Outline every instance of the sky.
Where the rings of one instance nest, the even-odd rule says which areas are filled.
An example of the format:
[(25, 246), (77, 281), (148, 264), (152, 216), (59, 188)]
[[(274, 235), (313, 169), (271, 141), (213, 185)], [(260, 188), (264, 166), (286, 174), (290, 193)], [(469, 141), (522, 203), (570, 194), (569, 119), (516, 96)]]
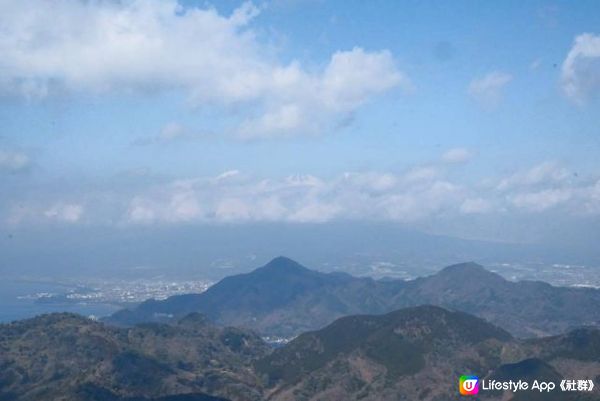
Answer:
[(160, 230), (164, 227), (269, 223), (322, 224), (344, 221), (392, 223), (429, 232), (468, 238), (508, 242), (576, 243), (600, 236), (600, 4), (596, 1), (533, 1), (473, 2), (277, 0), (248, 2), (226, 1), (18, 1), (0, 0), (0, 226), (6, 238), (21, 230), (68, 230), (93, 237), (98, 230)]

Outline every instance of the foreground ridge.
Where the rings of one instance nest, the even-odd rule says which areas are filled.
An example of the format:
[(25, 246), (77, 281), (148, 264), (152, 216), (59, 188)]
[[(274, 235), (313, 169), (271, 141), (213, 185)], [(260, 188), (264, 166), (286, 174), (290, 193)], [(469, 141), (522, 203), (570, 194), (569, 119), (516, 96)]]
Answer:
[[(311, 399), (344, 400), (458, 400), (457, 378), (464, 373), (499, 380), (515, 378), (559, 380), (568, 377), (596, 380), (600, 377), (600, 331), (596, 328), (581, 328), (562, 335), (528, 340), (517, 339), (504, 330), (482, 319), (462, 312), (424, 304), (379, 315), (353, 315), (340, 318), (320, 330), (305, 332), (281, 348), (271, 349), (255, 334), (241, 329), (215, 327), (203, 315), (191, 314), (172, 324), (147, 323), (130, 328), (115, 328), (72, 314), (51, 314), (0, 326), (0, 399), (18, 401), (49, 400), (100, 401), (243, 401), (264, 400), (279, 401)], [(578, 398), (561, 397), (556, 400), (597, 400), (598, 393), (578, 394)], [(495, 400), (503, 394), (491, 392), (478, 399)], [(536, 400), (535, 396), (523, 393), (512, 400)]]

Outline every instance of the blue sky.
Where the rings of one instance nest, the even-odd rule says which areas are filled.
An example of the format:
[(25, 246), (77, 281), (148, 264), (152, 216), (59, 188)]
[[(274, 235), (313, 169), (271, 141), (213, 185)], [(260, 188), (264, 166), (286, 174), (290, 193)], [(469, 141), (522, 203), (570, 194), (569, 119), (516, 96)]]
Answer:
[(547, 219), (564, 222), (574, 231), (595, 232), (600, 212), (600, 6), (596, 1), (562, 2), (470, 2), (277, 0), (261, 2), (130, 1), (89, 3), (63, 0), (51, 7), (43, 1), (0, 2), (0, 52), (6, 56), (0, 62), (0, 219), (8, 228), (54, 224), (123, 227), (184, 224), (268, 222), (319, 223), (341, 220), (391, 221), (459, 236), (512, 240), (526, 225), (528, 234), (516, 240), (547, 238)]

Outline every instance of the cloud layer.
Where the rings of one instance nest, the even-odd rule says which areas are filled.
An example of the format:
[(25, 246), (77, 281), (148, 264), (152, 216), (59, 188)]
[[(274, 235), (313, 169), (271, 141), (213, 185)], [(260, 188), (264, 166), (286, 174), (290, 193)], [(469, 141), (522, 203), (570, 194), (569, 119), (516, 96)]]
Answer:
[(232, 133), (246, 138), (316, 134), (336, 126), (373, 97), (398, 86), (409, 87), (409, 80), (396, 66), (391, 53), (385, 50), (371, 52), (358, 48), (337, 52), (320, 68), (308, 71), (298, 61), (282, 64), (252, 29), (251, 22), (261, 11), (251, 3), (245, 3), (228, 16), (221, 15), (213, 8), (184, 8), (175, 1), (126, 0), (121, 2), (60, 0), (51, 2), (23, 1), (0, 1), (0, 94), (37, 99), (61, 93), (153, 92), (167, 90), (181, 90), (187, 93), (190, 103), (198, 107), (210, 105), (239, 110), (239, 105), (245, 106), (238, 126), (231, 127)]
[(133, 189), (111, 188), (95, 193), (86, 191), (85, 195), (66, 194), (51, 199), (30, 201), (26, 199), (15, 201), (15, 207), (7, 210), (6, 221), (12, 224), (37, 224), (50, 222), (123, 225), (276, 222), (312, 223), (338, 220), (395, 221), (409, 224), (430, 221), (442, 217), (454, 218), (471, 215), (517, 216), (530, 214), (551, 213), (569, 216), (588, 216), (600, 214), (600, 177), (579, 178), (569, 173), (565, 167), (555, 163), (545, 162), (503, 177), (468, 184), (452, 181), (452, 165), (441, 160), (434, 164), (414, 167), (398, 173), (366, 172), (349, 172), (330, 178), (319, 177), (312, 175), (296, 175), (278, 178), (261, 178), (231, 170), (214, 177), (200, 177), (152, 183)]

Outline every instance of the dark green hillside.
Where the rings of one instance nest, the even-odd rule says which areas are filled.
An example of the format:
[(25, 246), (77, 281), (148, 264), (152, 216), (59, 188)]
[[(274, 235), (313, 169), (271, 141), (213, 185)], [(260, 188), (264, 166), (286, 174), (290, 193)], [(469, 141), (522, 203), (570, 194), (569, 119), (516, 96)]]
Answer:
[(268, 353), (268, 347), (255, 334), (234, 328), (217, 328), (208, 324), (202, 316), (192, 315), (173, 325), (146, 324), (127, 329), (116, 329), (72, 314), (53, 314), (0, 326), (0, 400), (43, 400), (64, 399), (79, 399), (115, 397), (119, 399), (155, 399), (162, 396), (193, 392), (198, 399), (204, 399), (206, 393), (243, 400), (259, 400), (261, 392), (260, 386), (251, 369), (251, 361)]
[(448, 394), (452, 389), (451, 383), (433, 388), (433, 383), (424, 379), (427, 375), (454, 377), (454, 369), (488, 369), (499, 363), (502, 344), (513, 341), (510, 334), (478, 318), (459, 312), (454, 312), (432, 306), (409, 308), (378, 316), (361, 315), (342, 318), (321, 330), (303, 334), (282, 348), (256, 363), (256, 369), (273, 388), (272, 399), (289, 399), (291, 393), (301, 392), (308, 400), (314, 395), (332, 391), (338, 394), (345, 394), (352, 399), (359, 399), (360, 394), (367, 399), (373, 399), (403, 388), (423, 376), (419, 393), (412, 389), (406, 394)]
[[(418, 306), (399, 310), (381, 315), (354, 315), (341, 318), (320, 330), (304, 333), (286, 345), (276, 349), (269, 348), (254, 334), (243, 329), (214, 327), (203, 314), (191, 314), (172, 324), (147, 323), (129, 328), (115, 328), (72, 314), (48, 315), (0, 326), (0, 401), (177, 401), (181, 400), (282, 401), (324, 400), (331, 401), (448, 401), (461, 399), (457, 390), (458, 377), (463, 374), (474, 374), (481, 377), (559, 380), (564, 377), (590, 378), (600, 382), (599, 329), (582, 328), (563, 335), (539, 339), (517, 340), (503, 330), (475, 316), (434, 306)], [(595, 393), (561, 398), (553, 393), (541, 399), (539, 394), (520, 393), (511, 401), (590, 401), (599, 398), (598, 386)], [(480, 395), (480, 400), (499, 400), (500, 392)]]
[[(577, 330), (561, 336), (524, 341), (512, 338), (507, 332), (473, 316), (432, 306), (422, 306), (404, 309), (383, 315), (360, 315), (341, 318), (321, 330), (305, 333), (270, 355), (257, 361), (255, 367), (267, 384), (266, 394), (271, 401), (323, 400), (344, 401), (416, 400), (433, 401), (465, 399), (458, 394), (458, 377), (468, 373), (499, 380), (551, 380), (558, 384), (563, 377), (576, 377), (600, 380), (600, 360), (593, 354), (600, 334), (599, 330), (589, 329)], [(477, 399), (504, 401), (589, 401), (600, 398), (600, 392), (597, 388), (593, 394), (562, 394), (558, 392), (543, 394), (531, 392), (512, 394), (491, 391), (480, 393)]]

